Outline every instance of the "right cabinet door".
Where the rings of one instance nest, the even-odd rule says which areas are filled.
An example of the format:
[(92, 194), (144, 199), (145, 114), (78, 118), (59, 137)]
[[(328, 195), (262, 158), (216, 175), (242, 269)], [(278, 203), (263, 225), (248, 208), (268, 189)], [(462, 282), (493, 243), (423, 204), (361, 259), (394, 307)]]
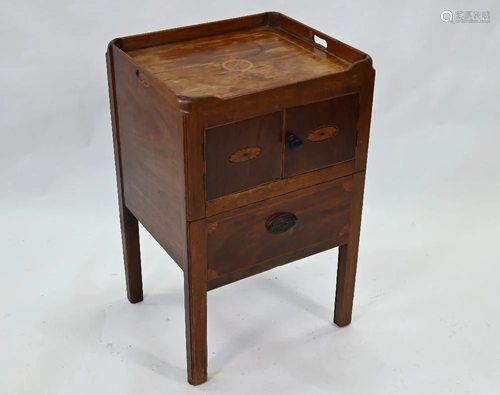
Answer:
[(357, 127), (359, 111), (359, 94), (355, 93), (323, 101), (286, 109), (285, 132), (284, 177), (288, 177), (326, 167), (355, 158), (357, 135)]

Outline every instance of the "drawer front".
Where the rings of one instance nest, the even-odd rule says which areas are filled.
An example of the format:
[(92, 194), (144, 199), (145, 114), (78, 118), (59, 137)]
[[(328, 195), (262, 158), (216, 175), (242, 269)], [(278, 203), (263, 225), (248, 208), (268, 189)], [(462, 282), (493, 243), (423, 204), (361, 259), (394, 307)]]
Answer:
[(206, 164), (206, 199), (210, 200), (225, 195), (257, 186), (281, 178), (283, 115), (282, 111), (209, 129), (205, 131), (206, 144), (205, 148)]
[(227, 213), (207, 219), (207, 257), (210, 280), (245, 268), (331, 240), (333, 245), (341, 245), (346, 243), (348, 237), (350, 200), (353, 176), (343, 178), (265, 201), (234, 211), (233, 215)]
[[(329, 166), (355, 158), (357, 134), (357, 124), (359, 112), (359, 93), (348, 95), (324, 101), (286, 109), (286, 135), (288, 144), (284, 152), (284, 176), (288, 177)], [(293, 145), (294, 140), (298, 145)]]

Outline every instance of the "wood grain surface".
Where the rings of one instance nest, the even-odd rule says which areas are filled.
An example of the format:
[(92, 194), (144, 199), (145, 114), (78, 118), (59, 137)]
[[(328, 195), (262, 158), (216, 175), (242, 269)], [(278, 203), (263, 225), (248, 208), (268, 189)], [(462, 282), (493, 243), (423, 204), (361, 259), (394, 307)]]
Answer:
[(116, 81), (116, 95), (117, 115), (121, 155), (121, 176), (123, 180), (123, 196), (125, 204), (135, 216), (180, 266), (185, 268), (187, 251), (186, 236), (186, 213), (183, 139), (182, 117), (176, 99), (165, 95), (160, 83), (150, 78), (146, 86), (131, 58), (117, 48), (113, 48), (114, 74)]
[[(351, 322), (375, 72), (369, 55), (275, 11), (239, 18), (121, 38), (112, 41), (108, 46), (107, 60), (120, 215), (128, 297), (133, 304), (143, 299), (139, 234), (140, 222), (184, 271), (186, 338), (188, 382), (195, 385), (207, 381), (207, 291), (339, 245), (339, 254), (334, 322), (341, 327)], [(290, 134), (302, 140), (302, 149), (292, 152), (285, 143)], [(318, 38), (325, 40), (325, 47), (318, 43)]]
[(108, 84), (110, 100), (112, 130), (113, 134), (113, 142), (115, 158), (115, 165), (117, 180), (118, 200), (121, 231), (126, 283), (128, 300), (132, 303), (137, 303), (143, 301), (143, 291), (141, 262), (138, 220), (126, 206), (124, 198), (124, 189), (122, 171), (122, 157), (116, 105), (116, 82), (114, 72), (114, 60), (111, 48), (106, 54), (106, 62), (108, 74)]
[[(303, 147), (299, 151), (285, 150), (284, 165), (284, 173), (285, 177), (307, 172), (329, 166), (355, 158), (359, 109), (359, 94), (351, 94), (332, 99), (286, 109), (286, 133), (299, 137), (303, 142)], [(331, 138), (321, 139), (325, 134)], [(332, 126), (337, 130), (333, 135)], [(319, 135), (323, 130), (323, 136)], [(311, 140), (311, 133), (314, 137)]]
[[(348, 234), (350, 195), (352, 183), (352, 175), (333, 182), (298, 191), (260, 203), (237, 210), (229, 214), (223, 214), (210, 218), (206, 225), (214, 227), (208, 231), (207, 247), (208, 267), (211, 279), (229, 274), (266, 261), (328, 240), (333, 239), (340, 245), (347, 240)], [(272, 218), (281, 213), (290, 213), (297, 217), (297, 222), (289, 231), (279, 234), (270, 234), (266, 226)]]
[(207, 272), (206, 249), (206, 225), (204, 220), (196, 222), (190, 223), (188, 229), (188, 264), (184, 274), (185, 327), (186, 331), (186, 350), (188, 373), (188, 382), (193, 385), (201, 384), (207, 380), (208, 351), (207, 350), (207, 284), (206, 280)]
[(243, 207), (257, 202), (262, 201), (298, 190), (302, 189), (334, 179), (349, 175), (355, 172), (355, 161), (351, 160), (329, 167), (272, 182), (247, 190), (219, 197), (219, 198), (206, 202), (206, 216), (210, 217), (225, 212), (233, 210), (239, 207)]
[(339, 248), (338, 271), (337, 276), (336, 295), (335, 302), (334, 321), (340, 328), (351, 323), (352, 316), (355, 282), (357, 266), (360, 235), (361, 220), (363, 201), (365, 177), (365, 172), (358, 172), (353, 177), (352, 192), (349, 223), (351, 228), (347, 244), (343, 245)]
[[(281, 178), (282, 126), (283, 115), (282, 111), (206, 130), (205, 134), (206, 144), (205, 150), (206, 160), (206, 189), (207, 201), (227, 194), (257, 186)], [(243, 160), (245, 152), (251, 160)]]
[(185, 42), (167, 44), (156, 47), (141, 49), (128, 52), (129, 55), (146, 68), (157, 78), (165, 83), (176, 95), (194, 97), (214, 96), (222, 99), (268, 89), (343, 71), (347, 69), (349, 64), (332, 55), (311, 46), (308, 50), (303, 42), (299, 45), (293, 37), (284, 31), (269, 27), (261, 27), (245, 31), (201, 38)]

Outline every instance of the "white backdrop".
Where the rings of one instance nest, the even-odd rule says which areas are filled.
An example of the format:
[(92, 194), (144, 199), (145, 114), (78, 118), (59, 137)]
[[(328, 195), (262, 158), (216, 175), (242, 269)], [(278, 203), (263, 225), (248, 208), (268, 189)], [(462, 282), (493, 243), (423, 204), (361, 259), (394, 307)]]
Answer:
[[(0, 390), (1, 394), (173, 394), (177, 393), (266, 394), (498, 394), (500, 390), (500, 255), (499, 250), (500, 150), (500, 4), (495, 1), (251, 1), (61, 1), (2, 1), (0, 15), (1, 59), (0, 68), (0, 122), (2, 137), (0, 148)], [(372, 55), (377, 74), (353, 325), (340, 329), (332, 325), (336, 249), (209, 293), (209, 382), (195, 389), (186, 383), (182, 273), (145, 231), (141, 232), (146, 301), (133, 307), (126, 301), (119, 227), (104, 53), (109, 40), (116, 37), (267, 11), (278, 10)], [(490, 24), (453, 24), (440, 21), (441, 11), (490, 11)]]

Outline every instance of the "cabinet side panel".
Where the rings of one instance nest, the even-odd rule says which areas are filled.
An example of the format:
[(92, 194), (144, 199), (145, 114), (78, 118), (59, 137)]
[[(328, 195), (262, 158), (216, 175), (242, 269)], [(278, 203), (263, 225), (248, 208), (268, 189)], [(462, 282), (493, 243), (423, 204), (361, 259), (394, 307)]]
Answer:
[(147, 76), (124, 52), (114, 46), (113, 51), (119, 140), (121, 152), (124, 203), (180, 267), (185, 268), (187, 254), (184, 156), (182, 118), (176, 98), (161, 86), (159, 82)]
[(365, 63), (360, 65), (363, 73), (363, 83), (360, 95), (360, 114), (358, 124), (358, 143), (356, 153), (356, 171), (362, 171), (366, 169), (367, 161), (369, 140), (372, 109), (372, 105), (374, 90), (375, 71), (371, 65), (372, 64)]

